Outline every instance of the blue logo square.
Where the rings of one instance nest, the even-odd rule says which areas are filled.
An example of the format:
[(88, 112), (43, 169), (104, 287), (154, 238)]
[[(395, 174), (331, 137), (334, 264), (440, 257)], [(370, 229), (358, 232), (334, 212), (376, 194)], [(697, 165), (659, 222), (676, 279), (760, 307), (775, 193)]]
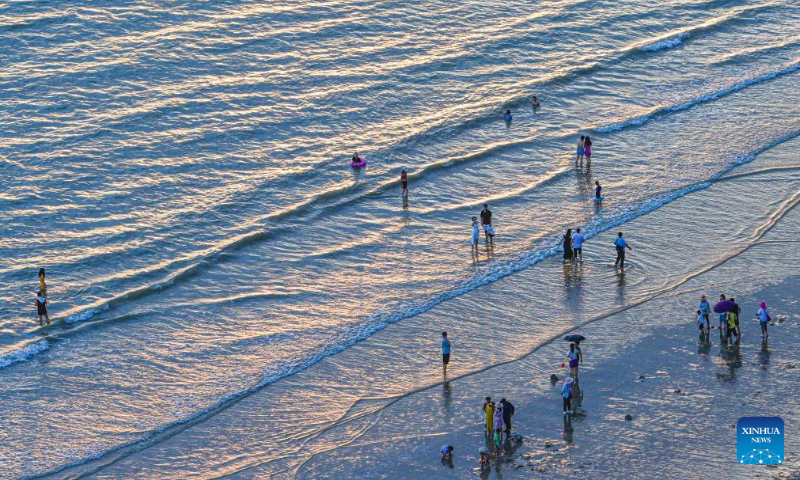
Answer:
[(742, 464), (782, 464), (784, 459), (784, 421), (779, 417), (741, 417), (737, 423), (737, 461)]

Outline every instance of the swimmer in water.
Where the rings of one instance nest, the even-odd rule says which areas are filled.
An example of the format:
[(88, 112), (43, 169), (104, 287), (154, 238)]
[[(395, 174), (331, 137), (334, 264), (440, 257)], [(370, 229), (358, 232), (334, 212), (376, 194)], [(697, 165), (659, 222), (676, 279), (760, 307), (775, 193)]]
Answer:
[(577, 148), (576, 152), (577, 154), (576, 159), (576, 163), (577, 165), (580, 160), (582, 162), (584, 155), (584, 148), (585, 136), (582, 135), (577, 143)]
[(505, 115), (504, 118), (507, 124), (511, 122), (513, 117), (512, 118), (511, 111), (509, 110), (507, 110)]
[(400, 179), (401, 181), (402, 191), (402, 195), (407, 197), (408, 193), (408, 183), (407, 178), (408, 178), (406, 170), (402, 170)]
[(352, 163), (361, 163), (362, 161), (362, 160), (358, 154), (359, 153), (355, 152), (352, 159)]
[(535, 110), (539, 108), (541, 104), (540, 103), (540, 102), (535, 95), (534, 95), (532, 99), (532, 105), (534, 109)]
[(602, 197), (601, 194), (602, 188), (598, 181), (595, 181), (595, 187), (596, 185), (595, 192), (595, 201), (599, 202)]

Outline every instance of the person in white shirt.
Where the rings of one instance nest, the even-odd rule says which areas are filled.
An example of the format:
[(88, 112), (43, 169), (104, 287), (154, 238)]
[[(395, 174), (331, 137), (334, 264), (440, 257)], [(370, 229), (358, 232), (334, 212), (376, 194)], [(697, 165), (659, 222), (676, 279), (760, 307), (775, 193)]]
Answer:
[(572, 237), (572, 239), (574, 254), (574, 259), (582, 261), (582, 244), (585, 238), (583, 234), (581, 233), (581, 229), (577, 227), (576, 232)]

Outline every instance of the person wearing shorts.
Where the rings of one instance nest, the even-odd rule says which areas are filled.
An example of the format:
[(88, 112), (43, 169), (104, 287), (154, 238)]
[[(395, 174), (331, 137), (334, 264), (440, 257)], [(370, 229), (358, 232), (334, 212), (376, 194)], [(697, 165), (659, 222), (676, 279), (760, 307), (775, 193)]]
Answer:
[(402, 191), (402, 195), (404, 196), (408, 195), (408, 189), (407, 172), (406, 170), (402, 170), (400, 179), (401, 181)]
[(582, 135), (577, 143), (576, 156), (576, 165), (579, 161), (583, 160), (584, 154), (584, 146), (585, 136)]
[(447, 332), (442, 332), (442, 343), (441, 341), (442, 349), (443, 370), (443, 374), (446, 378), (447, 365), (449, 364), (450, 355), (451, 351), (451, 347), (449, 339), (447, 337)]

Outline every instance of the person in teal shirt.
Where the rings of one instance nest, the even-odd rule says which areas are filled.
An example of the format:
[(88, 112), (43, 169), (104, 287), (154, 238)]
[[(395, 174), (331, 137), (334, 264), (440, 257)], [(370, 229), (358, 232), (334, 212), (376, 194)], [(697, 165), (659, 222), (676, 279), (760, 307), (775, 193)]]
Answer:
[(628, 245), (626, 241), (623, 237), (623, 232), (618, 232), (618, 238), (614, 241), (615, 249), (616, 247), (617, 257), (614, 266), (619, 265), (620, 269), (624, 270), (625, 253), (625, 249), (632, 250), (632, 248)]
[(698, 306), (701, 316), (705, 319), (707, 330), (710, 331), (710, 320), (709, 318), (711, 306), (707, 299), (706, 295), (701, 295), (701, 300)]
[(442, 332), (442, 340), (441, 344), (442, 348), (443, 370), (443, 374), (446, 378), (446, 372), (449, 361), (451, 349), (451, 345), (450, 341), (447, 337), (447, 332)]

